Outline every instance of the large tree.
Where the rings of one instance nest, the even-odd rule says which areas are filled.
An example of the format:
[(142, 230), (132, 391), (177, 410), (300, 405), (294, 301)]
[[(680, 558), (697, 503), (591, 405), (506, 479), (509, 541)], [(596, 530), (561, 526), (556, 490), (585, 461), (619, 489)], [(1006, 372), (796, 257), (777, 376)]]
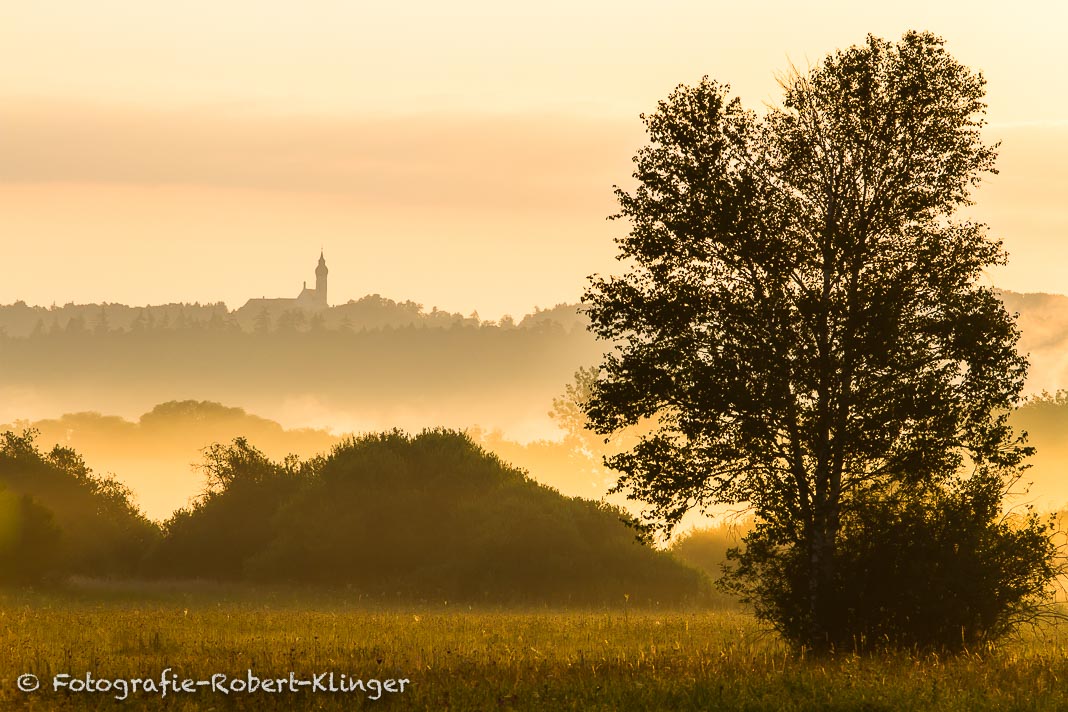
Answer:
[[(950, 57), (939, 37), (911, 31), (897, 44), (869, 36), (864, 44), (833, 53), (812, 70), (783, 77), (784, 103), (758, 117), (707, 77), (694, 87), (680, 86), (645, 121), (650, 143), (636, 155), (635, 189), (615, 191), (631, 232), (617, 240), (625, 274), (593, 279), (585, 297), (595, 334), (612, 343), (586, 408), (593, 428), (604, 435), (643, 421), (657, 425), (652, 433), (608, 463), (621, 473), (617, 489), (647, 503), (648, 528), (667, 534), (689, 509), (720, 503), (749, 503), (759, 521), (741, 565), (760, 612), (797, 643), (827, 648), (851, 633), (841, 626), (842, 580), (856, 580), (863, 572), (841, 570), (850, 532), (866, 531), (861, 518), (884, 509), (888, 521), (913, 511), (921, 519), (946, 509), (937, 503), (982, 491), (984, 505), (969, 508), (979, 527), (994, 527), (1004, 489), (1012, 482), (1029, 450), (1005, 422), (1021, 391), (1027, 363), (1015, 350), (1019, 332), (994, 293), (980, 284), (984, 269), (1003, 262), (1006, 254), (982, 224), (953, 218), (983, 174), (994, 172), (995, 149), (982, 142), (984, 79)], [(1034, 572), (1048, 554), (1037, 523), (1026, 524), (1035, 560), (1019, 562), (1030, 584), (1011, 604), (1037, 593), (1046, 579)], [(903, 506), (928, 501), (931, 511)]]

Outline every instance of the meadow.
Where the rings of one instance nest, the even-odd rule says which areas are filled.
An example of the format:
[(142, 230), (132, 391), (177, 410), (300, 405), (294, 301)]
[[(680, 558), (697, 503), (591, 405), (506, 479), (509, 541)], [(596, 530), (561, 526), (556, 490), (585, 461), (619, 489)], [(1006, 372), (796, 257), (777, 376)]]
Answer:
[[(588, 610), (473, 608), (443, 602), (399, 605), (368, 601), (346, 592), (183, 584), (105, 584), (83, 581), (58, 590), (0, 590), (0, 709), (191, 709), (666, 710), (1064, 710), (1068, 704), (1061, 682), (1068, 676), (1068, 624), (1023, 631), (993, 651), (946, 657), (901, 653), (878, 655), (841, 654), (824, 660), (791, 652), (747, 613), (738, 609), (694, 610), (619, 607)], [(170, 667), (173, 680), (209, 680), (220, 674), (247, 684), (247, 670), (257, 679), (308, 679), (329, 672), (364, 681), (364, 689), (347, 692), (312, 691), (311, 687), (227, 694), (202, 686), (194, 692), (131, 692), (120, 703), (117, 689), (97, 693), (52, 691), (53, 676), (66, 673), (73, 679), (156, 680)], [(38, 677), (41, 689), (24, 694), (16, 681), (27, 672)]]

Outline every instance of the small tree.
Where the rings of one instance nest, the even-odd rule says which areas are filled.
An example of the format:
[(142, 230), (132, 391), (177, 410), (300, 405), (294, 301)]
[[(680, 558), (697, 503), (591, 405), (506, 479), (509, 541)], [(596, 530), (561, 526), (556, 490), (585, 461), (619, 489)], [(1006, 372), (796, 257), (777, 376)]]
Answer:
[[(1048, 537), (1034, 518), (1023, 524), (1035, 546), (1013, 549), (997, 519), (1002, 499), (1029, 450), (1005, 422), (1022, 388), (1027, 363), (1014, 351), (1019, 331), (994, 294), (977, 283), (984, 269), (1005, 260), (1000, 243), (987, 238), (985, 225), (951, 219), (983, 173), (994, 171), (995, 150), (981, 142), (984, 80), (946, 54), (941, 38), (911, 31), (897, 45), (869, 36), (865, 44), (834, 53), (815, 69), (783, 78), (784, 104), (759, 118), (707, 78), (695, 87), (681, 86), (645, 120), (651, 143), (636, 155), (635, 191), (615, 190), (631, 233), (617, 240), (627, 273), (593, 280), (585, 297), (595, 333), (616, 347), (606, 356), (586, 409), (595, 430), (605, 435), (650, 418), (657, 430), (608, 463), (621, 473), (616, 489), (650, 504), (645, 520), (649, 530), (668, 534), (688, 509), (721, 503), (749, 503), (758, 519), (732, 581), (791, 642), (823, 649), (852, 643), (866, 630), (842, 609), (848, 582), (871, 582), (908, 543), (924, 553), (907, 585), (923, 590), (926, 577), (960, 550), (939, 544), (932, 518), (952, 517), (951, 500), (972, 512), (965, 519), (1006, 556), (984, 562), (1002, 612), (1036, 599), (1050, 578)], [(898, 542), (864, 554), (863, 541), (906, 519), (911, 522)], [(966, 636), (981, 640), (998, 626), (979, 616)], [(877, 614), (904, 626), (910, 611), (890, 608)], [(1026, 585), (1008, 590), (1011, 568), (1024, 570)], [(994, 506), (972, 506), (980, 493)]]

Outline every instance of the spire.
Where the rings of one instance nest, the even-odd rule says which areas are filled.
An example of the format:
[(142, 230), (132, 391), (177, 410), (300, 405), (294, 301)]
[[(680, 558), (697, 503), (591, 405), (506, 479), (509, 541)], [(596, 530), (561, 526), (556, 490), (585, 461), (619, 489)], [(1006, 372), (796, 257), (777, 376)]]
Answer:
[(323, 306), (327, 306), (327, 280), (329, 271), (326, 265), (324, 254), (321, 248), (318, 264), (315, 270), (316, 282), (316, 297)]

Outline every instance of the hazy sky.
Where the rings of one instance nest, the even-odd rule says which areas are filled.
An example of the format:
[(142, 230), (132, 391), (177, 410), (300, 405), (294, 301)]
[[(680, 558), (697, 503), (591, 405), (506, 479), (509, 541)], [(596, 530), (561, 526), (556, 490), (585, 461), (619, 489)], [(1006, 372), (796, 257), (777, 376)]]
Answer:
[(36, 0), (0, 4), (0, 303), (225, 301), (234, 308), (251, 296), (295, 296), (324, 247), (330, 267), (332, 303), (374, 292), (489, 318), (578, 299), (587, 273), (613, 269), (613, 237), (624, 225), (604, 221), (614, 209), (611, 187), (629, 179), (632, 155), (644, 140), (638, 113), (651, 110), (677, 83), (694, 83), (704, 74), (729, 83), (750, 108), (779, 100), (774, 76), (792, 62), (803, 68), (836, 48), (861, 42), (867, 32), (896, 40), (906, 29), (928, 29), (945, 37), (951, 54), (988, 77), (990, 139), (1002, 141), (1000, 170), (977, 195), (976, 215), (990, 224), (1012, 253), (1011, 265), (990, 275), (996, 285), (1020, 291), (1068, 292), (1068, 61), (1063, 50), (1068, 13), (1060, 3), (894, 2), (538, 2), (363, 3), (352, 0), (181, 2)]

